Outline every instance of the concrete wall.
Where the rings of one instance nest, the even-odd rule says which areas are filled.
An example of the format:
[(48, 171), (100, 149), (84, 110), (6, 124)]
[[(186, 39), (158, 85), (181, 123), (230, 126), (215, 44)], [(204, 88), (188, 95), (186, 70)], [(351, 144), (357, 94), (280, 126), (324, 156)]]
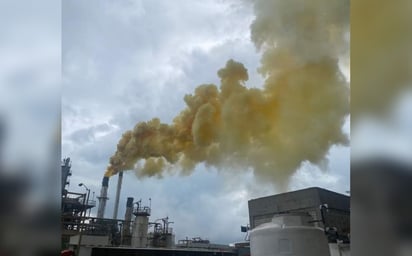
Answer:
[[(266, 197), (249, 200), (248, 204), (249, 208), (249, 217), (250, 225), (252, 229), (261, 224), (266, 223), (271, 221), (273, 215), (286, 212), (306, 212), (310, 214), (314, 220), (321, 220), (321, 213), (319, 207), (322, 204), (327, 204), (331, 208), (325, 216), (327, 226), (334, 226), (338, 227), (338, 230), (347, 233), (349, 232), (349, 210), (350, 198), (347, 196), (323, 189), (315, 187)], [(316, 226), (323, 227), (323, 223), (319, 222), (314, 225)]]
[(320, 205), (319, 197), (316, 189), (306, 189), (297, 191), (280, 194), (251, 200), (248, 202), (250, 223), (251, 228), (254, 228), (259, 225), (263, 223), (270, 222), (273, 216), (273, 215), (284, 212), (295, 211), (300, 211), (305, 212), (309, 211), (311, 215), (318, 216), (318, 212), (313, 208)]

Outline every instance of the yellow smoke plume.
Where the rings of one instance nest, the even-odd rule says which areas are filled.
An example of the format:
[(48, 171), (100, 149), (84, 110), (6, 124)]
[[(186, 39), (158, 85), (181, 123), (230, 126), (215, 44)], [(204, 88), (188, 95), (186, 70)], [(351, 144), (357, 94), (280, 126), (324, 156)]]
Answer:
[(378, 117), (384, 117), (388, 115), (393, 108), (393, 104), (404, 91), (412, 88), (412, 54), (412, 18), (411, 14), (412, 2), (405, 0), (396, 0), (390, 1), (376, 0), (358, 0), (351, 3), (351, 58), (354, 82), (351, 93), (351, 119), (356, 122), (368, 115), (372, 115)]
[(111, 158), (106, 175), (111, 176), (122, 170), (133, 169), (138, 161), (145, 161), (144, 166), (138, 170), (138, 176), (160, 176), (167, 165), (176, 166), (185, 173), (189, 173), (199, 162), (210, 166), (247, 169), (252, 168), (256, 177), (273, 182), (286, 181), (303, 162), (318, 164), (324, 161), (331, 146), (338, 144), (348, 144), (348, 138), (342, 131), (342, 126), (349, 111), (349, 86), (338, 65), (339, 58), (346, 57), (348, 46), (345, 42), (344, 36), (349, 24), (349, 2), (341, 0), (322, 0), (304, 1), (295, 0), (265, 1), (255, 1), (256, 18), (251, 27), (252, 40), (263, 53), (260, 72), (267, 78), (262, 89), (247, 87), (248, 73), (243, 64), (230, 59), (217, 73), (220, 79), (220, 86), (206, 84), (198, 86), (193, 93), (183, 97), (187, 107), (174, 119), (172, 124), (164, 124), (157, 118), (139, 123), (131, 130), (124, 133), (117, 146), (117, 150)]

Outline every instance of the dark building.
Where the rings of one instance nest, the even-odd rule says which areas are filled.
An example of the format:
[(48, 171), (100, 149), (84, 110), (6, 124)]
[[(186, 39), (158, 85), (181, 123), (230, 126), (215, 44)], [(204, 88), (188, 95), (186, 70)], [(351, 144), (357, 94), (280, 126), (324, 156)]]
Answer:
[(248, 204), (249, 210), (250, 227), (253, 228), (261, 224), (269, 222), (275, 214), (299, 212), (309, 213), (312, 216), (315, 226), (326, 228), (324, 227), (336, 228), (338, 233), (344, 235), (348, 235), (350, 232), (350, 197), (348, 196), (317, 187), (304, 189), (270, 196), (249, 200)]

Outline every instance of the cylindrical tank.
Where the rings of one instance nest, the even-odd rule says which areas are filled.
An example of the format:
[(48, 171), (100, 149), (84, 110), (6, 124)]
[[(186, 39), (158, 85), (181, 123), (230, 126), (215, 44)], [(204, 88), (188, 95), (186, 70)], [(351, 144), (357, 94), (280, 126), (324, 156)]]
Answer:
[(175, 236), (172, 232), (172, 230), (169, 230), (171, 231), (166, 234), (166, 236), (165, 247), (168, 248), (174, 248), (175, 246)]
[(272, 222), (263, 224), (257, 227), (250, 232), (250, 241), (251, 255), (256, 256), (276, 256), (280, 255), (301, 256), (330, 256), (329, 248), (327, 240), (323, 230), (310, 224), (311, 218), (309, 215), (303, 214), (282, 214), (273, 217)]
[(137, 215), (133, 224), (132, 233), (132, 237), (131, 246), (134, 247), (140, 248), (145, 247), (147, 247), (148, 243), (148, 228), (149, 220), (148, 216), (142, 215)]

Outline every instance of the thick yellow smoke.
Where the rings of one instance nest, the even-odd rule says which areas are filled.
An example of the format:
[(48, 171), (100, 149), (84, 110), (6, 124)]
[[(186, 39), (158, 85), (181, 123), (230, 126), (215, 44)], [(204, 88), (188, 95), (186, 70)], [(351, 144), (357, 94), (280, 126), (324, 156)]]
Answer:
[(351, 36), (352, 34), (351, 58), (353, 74), (353, 85), (351, 93), (351, 119), (357, 122), (358, 120), (370, 115), (385, 117), (392, 110), (393, 104), (404, 91), (412, 88), (412, 18), (411, 14), (412, 6), (412, 1), (402, 0), (385, 1), (381, 0), (358, 0), (351, 3)]
[(252, 40), (263, 53), (260, 72), (267, 78), (262, 89), (245, 87), (245, 83), (248, 79), (247, 69), (240, 63), (230, 59), (218, 73), (221, 82), (220, 86), (209, 84), (200, 85), (193, 93), (184, 97), (187, 107), (174, 119), (172, 124), (161, 123), (156, 117), (150, 121), (138, 123), (133, 129), (124, 133), (118, 144), (116, 153), (112, 156), (106, 176), (114, 175), (121, 170), (134, 169), (137, 161), (144, 160), (143, 167), (138, 170), (138, 176), (160, 176), (166, 165), (176, 165), (185, 173), (190, 172), (199, 162), (211, 166), (248, 169), (252, 168), (257, 178), (275, 182), (284, 182), (305, 161), (318, 165), (325, 160), (328, 151), (333, 144), (348, 144), (348, 139), (341, 129), (349, 110), (349, 87), (338, 66), (338, 59), (346, 56), (348, 46), (344, 38), (349, 22), (348, 1), (336, 0), (293, 0), (267, 1), (255, 1), (256, 18), (251, 27)]

